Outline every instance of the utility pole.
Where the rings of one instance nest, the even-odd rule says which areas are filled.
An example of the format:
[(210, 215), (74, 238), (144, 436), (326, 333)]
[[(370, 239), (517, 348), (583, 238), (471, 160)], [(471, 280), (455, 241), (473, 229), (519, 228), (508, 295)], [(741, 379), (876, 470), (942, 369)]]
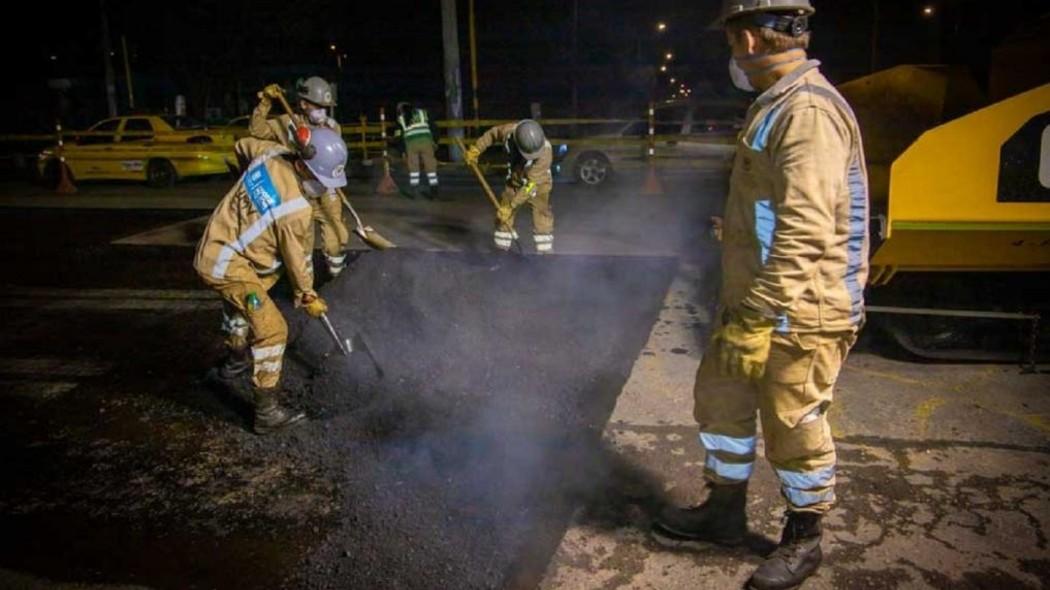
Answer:
[[(472, 93), (472, 99), (473, 113), (476, 125), (480, 118), (478, 89), (477, 50), (475, 16), (475, 4), (474, 0), (469, 0), (469, 28), (471, 59)], [(475, 131), (480, 131), (476, 128)]]
[(129, 110), (134, 110), (135, 106), (133, 86), (130, 65), (130, 61), (127, 48), (126, 37), (122, 34), (121, 37), (122, 49), (127, 88), (129, 105)]
[[(572, 41), (572, 82), (571, 95), (572, 117), (574, 120), (579, 118), (578, 83), (579, 76), (578, 65), (578, 37), (579, 15), (579, 0), (573, 0)], [(573, 136), (577, 136), (577, 126), (574, 122), (573, 127)]]
[(105, 6), (105, 0), (100, 0), (101, 25), (102, 39), (102, 48), (104, 60), (105, 74), (105, 84), (109, 117), (113, 117), (117, 116), (117, 108), (115, 78), (115, 72), (112, 63), (111, 57), (112, 51), (110, 39), (108, 19)]
[(874, 73), (877, 69), (878, 57), (879, 20), (880, 16), (879, 4), (880, 0), (872, 0), (873, 6), (872, 25), (871, 40), (870, 73)]
[[(441, 0), (443, 45), (444, 49), (444, 71), (447, 119), (454, 121), (463, 122), (462, 92), (458, 30), (456, 11), (456, 0)], [(461, 155), (455, 146), (450, 146), (450, 159), (457, 162), (461, 160)], [(449, 136), (454, 137), (463, 137), (463, 127), (449, 128)]]

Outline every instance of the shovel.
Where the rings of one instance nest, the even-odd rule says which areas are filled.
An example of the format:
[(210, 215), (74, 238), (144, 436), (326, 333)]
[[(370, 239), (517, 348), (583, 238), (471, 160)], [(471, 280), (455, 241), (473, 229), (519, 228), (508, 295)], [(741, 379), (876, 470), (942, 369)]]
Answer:
[[(395, 244), (381, 235), (370, 226), (365, 226), (345, 195), (341, 189), (336, 189), (344, 205), (349, 209), (355, 220), (356, 224), (354, 231), (368, 245), (374, 249), (379, 250), (383, 250), (396, 247)], [(283, 94), (279, 94), (277, 98), (281, 105), (288, 114), (292, 115), (293, 111)]]

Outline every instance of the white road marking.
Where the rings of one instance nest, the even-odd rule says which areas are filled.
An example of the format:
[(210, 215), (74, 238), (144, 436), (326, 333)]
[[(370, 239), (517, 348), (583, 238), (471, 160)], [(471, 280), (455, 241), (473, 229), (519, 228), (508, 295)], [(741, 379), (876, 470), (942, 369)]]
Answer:
[(30, 308), (42, 310), (125, 311), (183, 312), (221, 309), (221, 301), (215, 292), (204, 290), (158, 290), (136, 289), (62, 289), (13, 287), (6, 290), (0, 297), (0, 308)]
[(0, 374), (29, 375), (41, 375), (71, 377), (87, 377), (104, 375), (112, 369), (112, 363), (84, 360), (75, 360), (55, 358), (0, 358)]
[(67, 382), (55, 381), (51, 382), (29, 381), (0, 381), (0, 396), (13, 396), (47, 400), (54, 399), (63, 395), (76, 388), (78, 384), (73, 382)]

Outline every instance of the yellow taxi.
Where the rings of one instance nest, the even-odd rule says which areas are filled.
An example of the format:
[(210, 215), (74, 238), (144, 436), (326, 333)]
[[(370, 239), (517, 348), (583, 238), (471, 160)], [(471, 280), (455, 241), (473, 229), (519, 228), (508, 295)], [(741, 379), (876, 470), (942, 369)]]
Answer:
[[(215, 142), (216, 134), (200, 128), (182, 128), (177, 119), (157, 116), (126, 116), (103, 120), (82, 133), (69, 133), (70, 139), (65, 140), (63, 150), (68, 174), (75, 180), (139, 180), (155, 187), (171, 186), (181, 177), (227, 174), (237, 170), (236, 158), (226, 141)], [(38, 170), (44, 181), (58, 183), (59, 173), (57, 147), (42, 151), (38, 160)]]

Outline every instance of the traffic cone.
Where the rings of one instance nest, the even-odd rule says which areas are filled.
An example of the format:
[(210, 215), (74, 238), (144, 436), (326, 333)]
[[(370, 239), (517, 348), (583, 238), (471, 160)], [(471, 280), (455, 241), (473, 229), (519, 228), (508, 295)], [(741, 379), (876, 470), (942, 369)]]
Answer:
[(77, 191), (71, 180), (68, 168), (65, 162), (64, 153), (64, 142), (61, 122), (56, 123), (56, 138), (57, 142), (56, 149), (57, 164), (59, 167), (59, 176), (55, 191), (60, 194), (75, 194)]
[(68, 168), (63, 157), (59, 157), (57, 161), (59, 168), (59, 179), (54, 192), (61, 194), (74, 194), (78, 191), (72, 182), (68, 172)]
[(664, 194), (664, 189), (661, 181), (656, 172), (655, 164), (650, 160), (647, 174), (642, 191), (643, 195), (650, 196), (656, 196)]
[(389, 195), (396, 194), (399, 190), (391, 175), (389, 160), (384, 158), (383, 165), (383, 175), (376, 189), (377, 193), (381, 195)]

